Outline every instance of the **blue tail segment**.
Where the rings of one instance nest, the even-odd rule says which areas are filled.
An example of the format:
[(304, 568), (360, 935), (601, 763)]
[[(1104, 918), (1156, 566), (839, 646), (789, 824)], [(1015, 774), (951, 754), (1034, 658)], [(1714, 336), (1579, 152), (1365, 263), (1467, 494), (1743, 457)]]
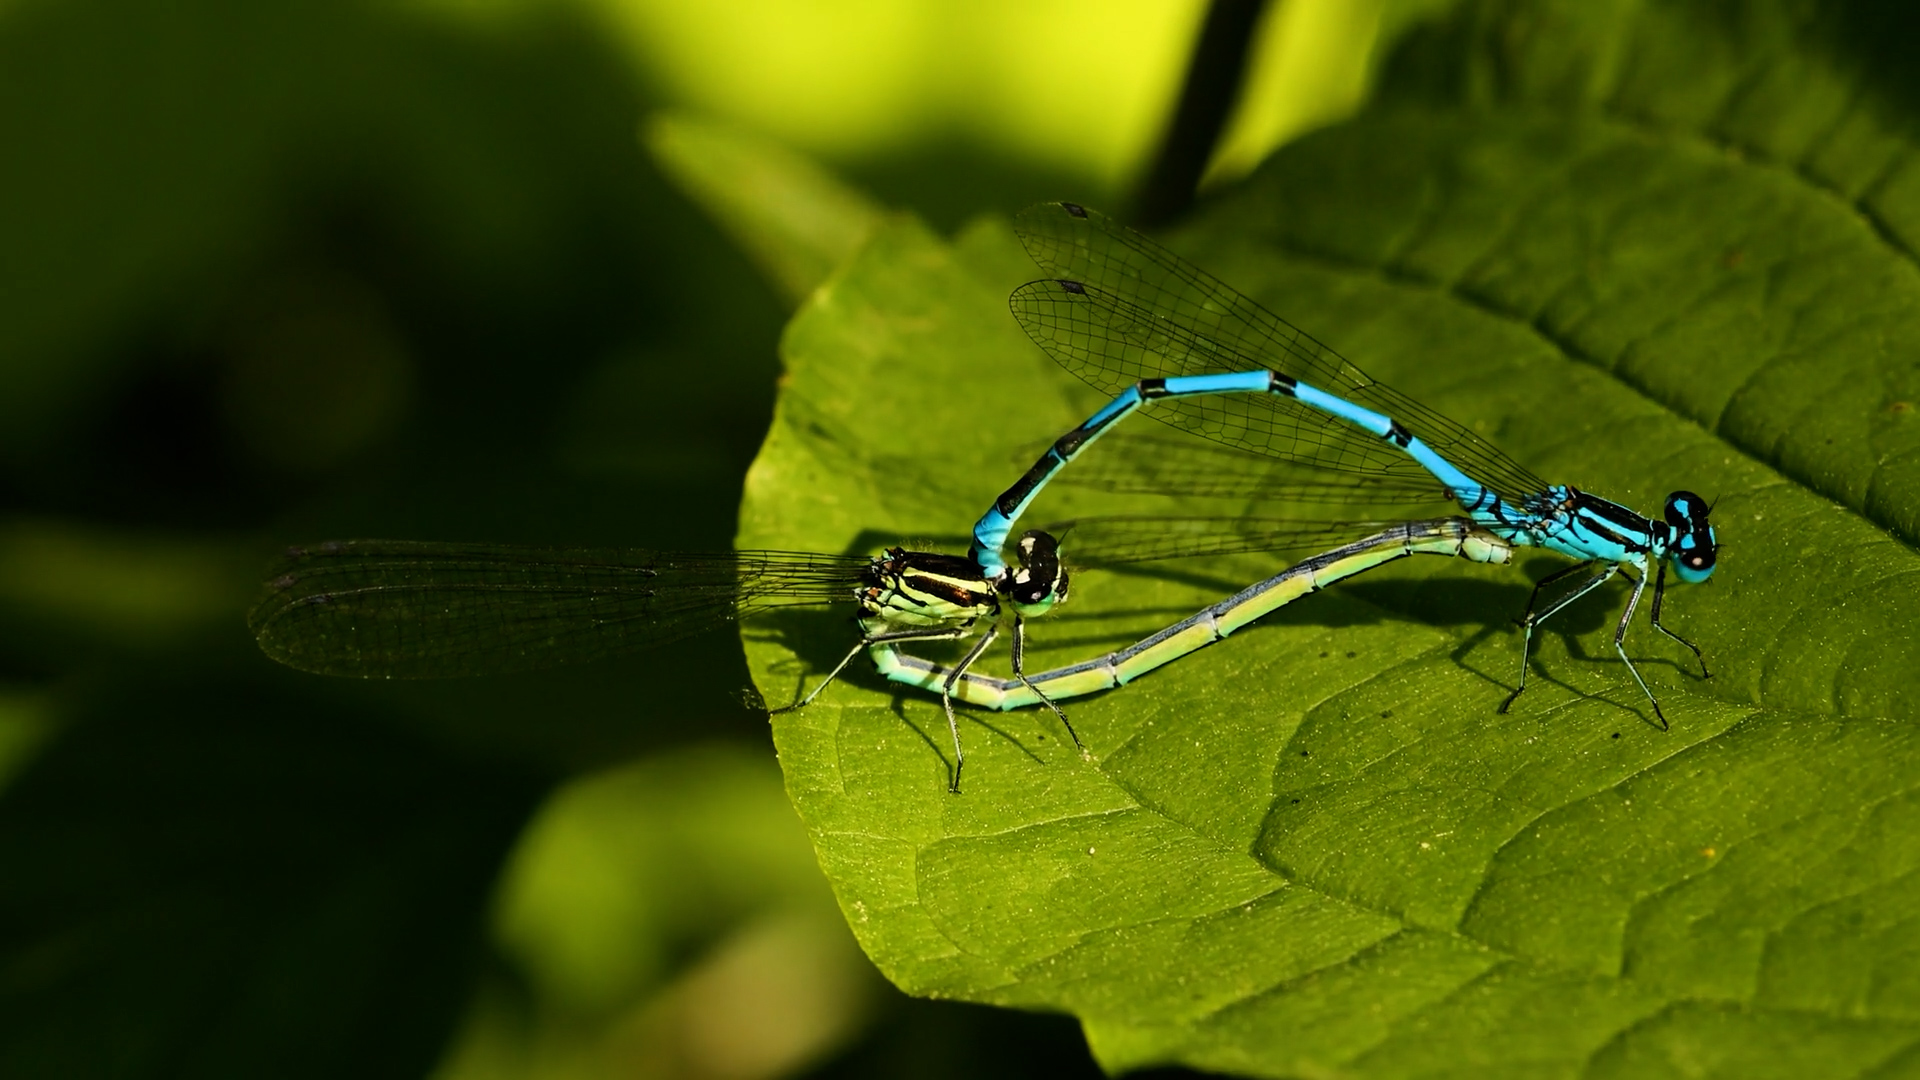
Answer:
[[(1568, 485), (1549, 485), (1467, 428), (1372, 379), (1338, 354), (1186, 261), (1106, 217), (1068, 202), (1028, 208), (1015, 221), (1019, 238), (1048, 277), (1020, 287), (1009, 300), (1014, 315), (1035, 342), (1063, 367), (1114, 398), (1085, 422), (1060, 437), (976, 523), (971, 555), (991, 580), (1009, 572), (1000, 551), (1022, 515), (1052, 479), (1120, 421), (1152, 404), (1148, 415), (1205, 439), (1322, 469), (1402, 482), (1427, 477), (1463, 508), (1473, 523), (1510, 544), (1542, 547), (1581, 561), (1590, 579), (1524, 618), (1529, 646), (1533, 626), (1619, 573), (1636, 584), (1615, 636), (1617, 649), (1665, 727), (1665, 716), (1620, 643), (1648, 578), (1654, 577), (1653, 626), (1699, 655), (1699, 650), (1661, 625), (1659, 617), (1668, 563), (1682, 582), (1704, 582), (1714, 570), (1718, 545), (1705, 501), (1690, 492), (1674, 492), (1658, 521)], [(1524, 689), (1528, 649), (1523, 648), (1520, 688)]]
[[(1426, 446), (1394, 420), (1276, 371), (1257, 371), (1144, 379), (1127, 388), (1089, 419), (1057, 440), (975, 525), (971, 555), (990, 577), (998, 577), (1008, 570), (1000, 552), (1016, 522), (1049, 481), (1119, 421), (1146, 406), (1162, 400), (1235, 394), (1271, 394), (1293, 399), (1314, 410), (1346, 422), (1402, 450), (1425, 469), (1483, 525), (1509, 524), (1494, 508), (1500, 505), (1499, 497)], [(1067, 290), (1085, 295), (1084, 287)]]

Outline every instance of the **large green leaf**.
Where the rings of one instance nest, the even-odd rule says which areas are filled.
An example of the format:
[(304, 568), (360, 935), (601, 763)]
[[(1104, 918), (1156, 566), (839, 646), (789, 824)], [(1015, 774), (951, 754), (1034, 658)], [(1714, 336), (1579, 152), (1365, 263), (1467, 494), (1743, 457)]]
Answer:
[[(966, 792), (947, 795), (948, 739), (938, 702), (860, 671), (773, 726), (788, 784), (852, 927), (881, 969), (911, 993), (1074, 1012), (1110, 1070), (1164, 1061), (1263, 1075), (1894, 1075), (1920, 1068), (1920, 752), (1907, 685), (1920, 660), (1916, 394), (1920, 280), (1903, 237), (1920, 216), (1910, 145), (1877, 120), (1867, 93), (1764, 4), (1715, 17), (1574, 4), (1476, 7), (1407, 48), (1383, 102), (1356, 121), (1294, 145), (1200, 217), (1175, 246), (1389, 382), (1477, 428), (1535, 471), (1653, 512), (1672, 487), (1709, 494), (1725, 549), (1712, 586), (1672, 590), (1664, 618), (1706, 649), (1711, 681), (1640, 621), (1627, 641), (1674, 722), (1660, 732), (1608, 640), (1625, 591), (1589, 598), (1540, 643), (1530, 690), (1507, 716), (1495, 711), (1517, 673), (1519, 638), (1508, 622), (1554, 559), (1533, 555), (1506, 569), (1414, 559), (1297, 604), (1257, 627), (1121, 690), (1071, 705), (1086, 760), (1045, 712), (964, 713)], [(899, 220), (810, 300), (784, 340), (789, 377), (742, 510), (741, 545), (838, 551), (897, 541), (953, 544), (1040, 442), (1086, 415), (1091, 400), (1025, 340), (1004, 309), (1008, 286), (1034, 275), (1003, 222), (988, 222), (950, 244)], [(1038, 667), (1104, 652), (1277, 568), (1246, 557), (1164, 576), (1083, 574), (1072, 605), (1035, 629)], [(746, 636), (755, 678), (777, 704), (820, 677), (851, 640), (845, 622), (819, 617), (757, 624)], [(1035, 521), (1109, 505), (1053, 492)]]

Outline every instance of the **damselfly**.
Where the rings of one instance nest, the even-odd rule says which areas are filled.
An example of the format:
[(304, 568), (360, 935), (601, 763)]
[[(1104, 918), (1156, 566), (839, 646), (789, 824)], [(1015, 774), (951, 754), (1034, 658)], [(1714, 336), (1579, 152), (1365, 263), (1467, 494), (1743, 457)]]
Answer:
[[(1481, 561), (1506, 561), (1507, 545), (1462, 519), (1398, 526), (1291, 569), (1118, 654), (1033, 675), (1023, 672), (1027, 620), (1050, 610), (1068, 595), (1069, 576), (1053, 534), (1031, 530), (1019, 541), (1021, 567), (990, 581), (970, 557), (893, 548), (876, 557), (768, 551), (703, 553), (351, 540), (288, 549), (248, 619), (262, 651), (288, 666), (320, 674), (374, 678), (426, 678), (479, 675), (585, 661), (659, 645), (783, 607), (852, 602), (861, 634), (819, 684), (788, 709), (810, 704), (863, 649), (887, 679), (941, 694), (955, 752), (949, 786), (957, 792), (964, 763), (954, 699), (1005, 709), (1042, 703), (1057, 715), (1078, 748), (1080, 740), (1055, 700), (1113, 687), (1203, 646), (1310, 590), (1411, 553), (1461, 555)], [(1321, 544), (1338, 527), (1247, 519), (1214, 520), (1089, 519), (1074, 526), (1083, 566), (1110, 566), (1179, 556), (1236, 554)], [(979, 636), (959, 662), (940, 666), (896, 651), (904, 643), (966, 639)], [(990, 679), (970, 671), (1010, 620), (1013, 680)]]
[[(1052, 536), (1035, 530), (1022, 539), (1023, 566), (990, 583), (968, 557), (891, 548), (878, 557), (768, 551), (701, 553), (383, 541), (343, 541), (288, 549), (248, 619), (257, 641), (269, 657), (301, 670), (330, 675), (378, 678), (427, 678), (478, 675), (585, 661), (661, 645), (779, 607), (853, 602), (860, 639), (799, 706), (811, 702), (863, 649), (982, 635), (953, 675), (956, 682), (998, 635), (1003, 607), (1012, 614), (1017, 679), (1026, 621), (1064, 600), (1069, 585)], [(950, 784), (957, 792), (962, 758), (950, 693), (943, 692), (956, 755)], [(1066, 716), (1043, 695), (1036, 696), (1066, 723)]]
[[(1161, 404), (1151, 415), (1188, 432), (1240, 449), (1364, 477), (1372, 487), (1406, 485), (1432, 492), (1436, 485), (1464, 509), (1475, 526), (1512, 545), (1541, 547), (1581, 560), (1537, 582), (1523, 618), (1523, 646), (1519, 683), (1499, 708), (1504, 712), (1525, 688), (1533, 628), (1619, 574), (1634, 586), (1614, 634), (1615, 649), (1650, 702), (1663, 730), (1668, 724), (1657, 700), (1624, 649), (1625, 633), (1650, 576), (1653, 581), (1652, 626), (1689, 649), (1708, 673), (1699, 649), (1659, 621), (1668, 564), (1682, 582), (1703, 582), (1715, 569), (1717, 543), (1706, 500), (1686, 490), (1671, 493), (1659, 521), (1567, 485), (1549, 485), (1463, 426), (1372, 379), (1330, 349), (1188, 262), (1107, 217), (1067, 202), (1030, 207), (1016, 221), (1018, 237), (1049, 278), (1024, 285), (1011, 296), (1012, 312), (1032, 339), (1063, 367), (1114, 399), (1061, 438), (975, 524), (972, 556), (990, 581), (1008, 572), (999, 550), (1020, 516), (1055, 475), (1125, 417), (1148, 405)], [(1542, 590), (1572, 577), (1577, 583), (1541, 606)]]

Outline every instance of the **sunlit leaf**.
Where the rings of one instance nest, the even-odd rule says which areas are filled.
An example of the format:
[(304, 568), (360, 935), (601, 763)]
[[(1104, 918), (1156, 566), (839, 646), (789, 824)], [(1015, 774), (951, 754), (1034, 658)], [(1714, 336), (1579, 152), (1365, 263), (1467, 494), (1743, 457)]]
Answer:
[[(1661, 733), (1610, 644), (1625, 590), (1605, 591), (1563, 617), (1539, 646), (1529, 691), (1506, 716), (1495, 711), (1519, 672), (1518, 615), (1530, 585), (1565, 561), (1534, 554), (1505, 569), (1415, 559), (1299, 602), (1262, 626), (1069, 711), (1092, 759), (1078, 758), (1050, 714), (964, 711), (965, 793), (945, 793), (950, 752), (939, 702), (859, 673), (773, 725), (788, 784), (852, 927), (883, 972), (912, 993), (1073, 1012), (1110, 1070), (1166, 1061), (1260, 1075), (1577, 1074), (1849, 1075), (1913, 1062), (1920, 965), (1920, 747), (1908, 685), (1920, 664), (1916, 372), (1920, 285), (1905, 237), (1920, 213), (1905, 142), (1811, 35), (1757, 2), (1738, 19), (1569, 4), (1476, 7), (1407, 47), (1385, 101), (1355, 121), (1294, 145), (1172, 239), (1185, 255), (1274, 308), (1378, 377), (1472, 426), (1535, 471), (1653, 512), (1675, 487), (1708, 493), (1725, 547), (1713, 585), (1670, 589), (1663, 617), (1705, 648), (1713, 679), (1639, 620), (1626, 640), (1674, 723)], [(1003, 306), (1008, 287), (1036, 274), (997, 221), (948, 244), (912, 225), (888, 228), (788, 328), (786, 388), (743, 507), (741, 545), (841, 551), (900, 541), (952, 545), (1023, 465), (1016, 452), (1067, 428), (1095, 404), (1024, 339)], [(1034, 627), (1036, 668), (1106, 652), (1279, 567), (1242, 557), (1176, 576), (1083, 574), (1071, 605)], [(827, 617), (750, 627), (748, 653), (763, 692), (778, 705), (837, 661), (854, 631)], [(1035, 521), (1111, 505), (1098, 493), (1058, 491)]]

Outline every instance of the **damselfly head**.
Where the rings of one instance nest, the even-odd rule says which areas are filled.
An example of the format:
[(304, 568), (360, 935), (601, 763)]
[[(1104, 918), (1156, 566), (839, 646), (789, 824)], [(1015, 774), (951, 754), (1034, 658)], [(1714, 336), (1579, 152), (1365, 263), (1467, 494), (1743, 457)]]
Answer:
[(1717, 558), (1717, 544), (1713, 527), (1709, 521), (1709, 504), (1699, 495), (1686, 491), (1678, 491), (1669, 495), (1665, 505), (1664, 518), (1669, 530), (1668, 556), (1678, 577), (1685, 583), (1699, 583), (1708, 579), (1714, 571)]
[(1021, 567), (1007, 578), (1003, 587), (1015, 611), (1025, 618), (1045, 613), (1055, 604), (1066, 600), (1069, 584), (1069, 576), (1058, 555), (1059, 541), (1050, 534), (1039, 530), (1030, 530), (1022, 535), (1016, 547)]

